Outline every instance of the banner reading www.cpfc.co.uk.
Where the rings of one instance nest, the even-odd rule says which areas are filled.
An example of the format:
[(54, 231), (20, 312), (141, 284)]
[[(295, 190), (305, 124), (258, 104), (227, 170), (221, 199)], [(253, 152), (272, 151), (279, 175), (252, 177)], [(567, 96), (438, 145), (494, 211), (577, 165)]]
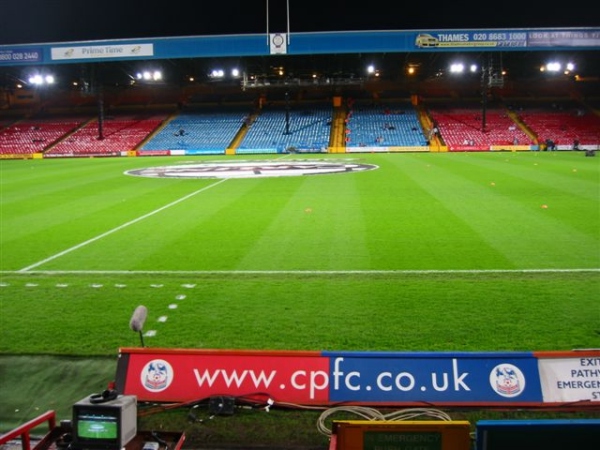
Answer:
[(195, 402), (219, 395), (244, 398), (248, 400), (294, 403), (300, 405), (322, 405), (345, 404), (400, 406), (405, 405), (486, 406), (502, 405), (527, 406), (553, 405), (567, 403), (582, 406), (598, 406), (600, 402), (600, 349), (565, 352), (358, 352), (217, 350), (121, 348), (117, 367), (116, 387), (121, 394), (137, 395), (138, 401), (163, 402)]

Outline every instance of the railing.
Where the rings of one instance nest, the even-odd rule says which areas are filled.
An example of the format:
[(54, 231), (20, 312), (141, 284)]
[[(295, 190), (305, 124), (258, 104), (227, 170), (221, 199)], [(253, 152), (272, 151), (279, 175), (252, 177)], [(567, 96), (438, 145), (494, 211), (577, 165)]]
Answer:
[(55, 411), (51, 410), (43, 414), (0, 436), (0, 445), (3, 445), (14, 439), (21, 437), (22, 450), (31, 450), (31, 440), (30, 431), (34, 428), (43, 423), (48, 422), (49, 431), (52, 431), (56, 426), (56, 416)]

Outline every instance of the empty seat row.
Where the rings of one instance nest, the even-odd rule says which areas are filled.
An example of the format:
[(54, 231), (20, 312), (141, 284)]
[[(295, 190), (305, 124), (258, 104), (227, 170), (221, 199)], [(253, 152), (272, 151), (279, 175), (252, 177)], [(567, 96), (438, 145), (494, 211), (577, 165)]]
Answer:
[(411, 104), (407, 103), (394, 103), (383, 105), (352, 105), (346, 120), (345, 139), (346, 147), (381, 146), (399, 146), (410, 147), (427, 145), (426, 138), (424, 134), (416, 112)]
[(309, 107), (290, 110), (283, 107), (267, 107), (258, 114), (247, 130), (238, 148), (236, 153), (251, 153), (258, 151), (269, 153), (278, 153), (289, 151), (322, 152), (326, 150), (329, 144), (333, 111), (331, 105), (313, 105)]

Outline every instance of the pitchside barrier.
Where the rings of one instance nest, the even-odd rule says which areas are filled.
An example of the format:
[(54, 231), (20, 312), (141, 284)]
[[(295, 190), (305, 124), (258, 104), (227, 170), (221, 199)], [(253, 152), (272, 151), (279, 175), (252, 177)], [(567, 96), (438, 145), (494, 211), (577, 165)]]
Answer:
[(514, 448), (553, 450), (575, 449), (580, 450), (596, 450), (600, 442), (600, 420), (594, 419), (577, 419), (573, 420), (563, 419), (542, 419), (538, 420), (480, 420), (476, 424), (475, 450), (504, 450)]
[(469, 421), (428, 421), (333, 421), (333, 427), (329, 450), (468, 450), (472, 448), (470, 435), (471, 427)]
[(127, 395), (136, 395), (139, 401), (156, 402), (196, 402), (216, 396), (254, 398), (258, 401), (283, 402), (290, 404), (327, 406), (343, 404), (378, 406), (535, 407), (581, 409), (600, 406), (600, 349), (551, 352), (384, 352), (284, 351), (143, 348), (120, 348), (115, 383), (118, 392)]
[(561, 450), (569, 449), (586, 450), (596, 450), (600, 441), (600, 420), (592, 419), (578, 419), (574, 420), (558, 419), (542, 420), (480, 420), (475, 425), (475, 432), (471, 434), (471, 424), (467, 421), (438, 421), (432, 420), (410, 421), (369, 421), (363, 420), (333, 421), (329, 450), (489, 450), (526, 449)]

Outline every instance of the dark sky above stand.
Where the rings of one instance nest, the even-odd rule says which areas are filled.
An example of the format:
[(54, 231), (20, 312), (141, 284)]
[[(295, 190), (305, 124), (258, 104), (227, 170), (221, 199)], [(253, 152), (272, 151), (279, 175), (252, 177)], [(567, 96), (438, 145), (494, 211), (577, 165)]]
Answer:
[(0, 45), (115, 39), (262, 33), (287, 31), (289, 18), (289, 32), (318, 32), (325, 31), (450, 29), (599, 27), (600, 17), (582, 3), (535, 1), (501, 0), (460, 1), (344, 0), (159, 0), (0, 0)]

